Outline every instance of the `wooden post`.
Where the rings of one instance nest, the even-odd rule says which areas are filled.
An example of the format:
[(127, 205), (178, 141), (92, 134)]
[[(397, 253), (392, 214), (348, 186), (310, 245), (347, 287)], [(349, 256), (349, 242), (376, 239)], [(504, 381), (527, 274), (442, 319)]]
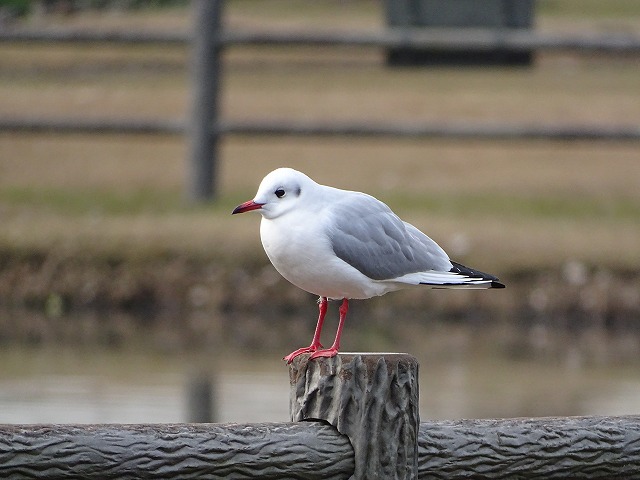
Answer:
[(217, 154), (219, 140), (218, 115), (218, 104), (221, 63), (220, 59), (221, 43), (221, 21), (223, 0), (193, 0), (194, 23), (192, 43), (191, 84), (192, 96), (191, 115), (189, 127), (190, 159), (188, 177), (188, 197), (194, 201), (203, 201), (213, 199), (215, 192)]
[(199, 372), (190, 377), (186, 388), (187, 410), (187, 421), (190, 423), (213, 423), (217, 421), (215, 386), (210, 374), (203, 372)]
[(301, 355), (295, 359), (290, 368), (291, 395), (290, 400), (291, 421), (319, 420), (328, 422), (349, 438), (355, 454), (355, 469), (352, 479), (418, 479), (418, 455), (417, 444), (419, 425), (418, 363), (415, 358), (407, 354), (375, 353), (342, 353), (332, 358), (320, 358), (308, 361), (309, 355)]

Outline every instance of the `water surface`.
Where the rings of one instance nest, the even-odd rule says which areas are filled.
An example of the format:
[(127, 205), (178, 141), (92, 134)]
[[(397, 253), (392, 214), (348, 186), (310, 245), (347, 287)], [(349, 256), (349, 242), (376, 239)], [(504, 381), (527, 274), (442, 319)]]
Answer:
[(278, 362), (259, 362), (243, 359), (243, 364), (228, 360), (226, 365), (212, 357), (207, 365), (202, 356), (170, 355), (139, 351), (131, 352), (60, 350), (51, 349), (39, 350), (15, 348), (0, 353), (0, 423), (165, 423), (184, 422), (189, 420), (188, 402), (189, 386), (197, 379), (204, 377), (210, 379), (213, 391), (216, 421), (227, 422), (285, 421), (288, 417), (288, 369)]
[[(195, 378), (209, 377), (214, 391), (216, 422), (288, 421), (289, 384), (288, 368), (279, 358), (288, 351), (249, 351), (243, 348), (190, 353), (178, 352), (160, 352), (154, 348), (130, 347), (116, 349), (56, 347), (4, 346), (0, 351), (0, 423), (156, 423), (189, 421), (188, 387)], [(605, 335), (594, 340), (598, 352), (587, 351), (565, 339), (556, 339), (536, 348), (524, 343), (520, 353), (517, 342), (505, 346), (504, 334), (488, 331), (478, 335), (477, 329), (459, 325), (452, 327), (440, 326), (425, 335), (424, 348), (412, 352), (420, 361), (421, 418), (439, 419), (569, 415), (615, 415), (640, 413), (640, 360), (618, 356), (620, 339), (613, 341)]]

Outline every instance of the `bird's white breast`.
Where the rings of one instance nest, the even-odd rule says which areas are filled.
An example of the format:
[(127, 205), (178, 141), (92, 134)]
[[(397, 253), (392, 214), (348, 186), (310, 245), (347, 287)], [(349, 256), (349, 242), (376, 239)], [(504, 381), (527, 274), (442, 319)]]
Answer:
[(368, 298), (383, 294), (395, 288), (370, 279), (340, 259), (335, 256), (324, 226), (319, 222), (310, 222), (302, 218), (298, 219), (294, 215), (284, 218), (268, 219), (262, 218), (260, 232), (262, 244), (271, 262), (279, 273), (290, 282), (304, 290), (317, 295), (332, 298)]

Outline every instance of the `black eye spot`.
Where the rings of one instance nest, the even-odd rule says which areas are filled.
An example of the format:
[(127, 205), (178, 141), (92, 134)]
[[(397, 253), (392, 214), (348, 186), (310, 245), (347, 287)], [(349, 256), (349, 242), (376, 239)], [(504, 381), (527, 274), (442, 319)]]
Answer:
[(280, 198), (284, 197), (286, 193), (284, 189), (280, 188), (279, 188), (274, 192), (277, 197)]

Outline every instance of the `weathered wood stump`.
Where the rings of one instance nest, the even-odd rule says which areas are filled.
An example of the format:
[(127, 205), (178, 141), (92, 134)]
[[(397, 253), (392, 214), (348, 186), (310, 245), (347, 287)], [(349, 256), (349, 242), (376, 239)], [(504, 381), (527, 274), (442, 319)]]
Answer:
[(295, 359), (290, 368), (291, 395), (290, 400), (291, 421), (319, 420), (328, 422), (349, 438), (355, 454), (355, 469), (352, 479), (418, 479), (418, 454), (417, 445), (419, 422), (418, 361), (408, 354), (385, 353), (342, 353), (332, 358), (320, 358), (308, 361), (309, 355), (301, 355)]

